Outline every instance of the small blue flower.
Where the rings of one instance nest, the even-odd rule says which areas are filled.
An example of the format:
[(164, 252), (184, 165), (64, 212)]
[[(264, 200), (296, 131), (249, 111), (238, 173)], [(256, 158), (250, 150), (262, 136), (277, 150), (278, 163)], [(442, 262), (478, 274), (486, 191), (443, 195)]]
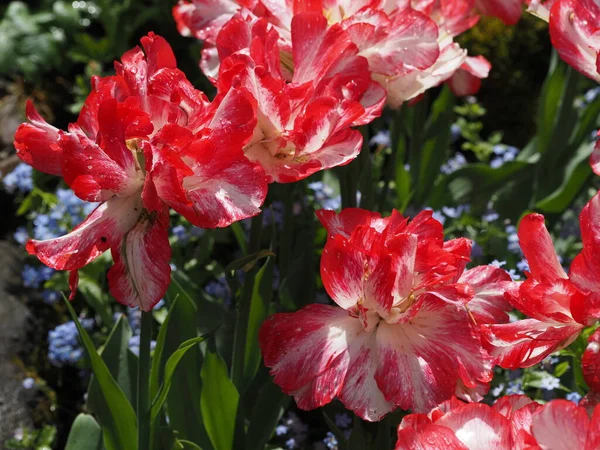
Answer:
[(580, 401), (582, 397), (578, 392), (570, 392), (564, 397), (568, 400), (574, 403), (578, 404)]
[(60, 298), (60, 294), (56, 291), (48, 289), (45, 289), (42, 293), (42, 297), (45, 304), (52, 305), (57, 302)]
[(508, 386), (505, 391), (506, 396), (507, 395), (518, 394), (524, 394), (524, 392), (522, 389), (522, 384), (519, 380), (514, 382), (509, 382)]
[(469, 211), (470, 207), (467, 203), (462, 205), (458, 205), (456, 208), (452, 207), (445, 207), (447, 206), (442, 207), (442, 210), (443, 214), (450, 218), (458, 218), (464, 214), (465, 213)]
[(440, 168), (441, 172), (445, 174), (449, 174), (454, 172), (460, 168), (467, 164), (467, 160), (462, 153), (456, 153), (453, 157), (449, 158)]
[(13, 193), (17, 192), (24, 193), (30, 192), (33, 188), (33, 179), (32, 177), (33, 171), (32, 167), (24, 163), (21, 163), (16, 166), (14, 170), (3, 177), (3, 183), (5, 188), (9, 193)]
[(495, 259), (489, 264), (491, 265), (495, 267), (496, 267), (500, 268), (506, 264), (506, 261), (500, 261), (496, 259)]
[(187, 242), (189, 240), (189, 236), (186, 229), (183, 225), (175, 225), (171, 230), (172, 234), (177, 238), (177, 240), (183, 243)]
[(450, 130), (451, 132), (451, 141), (454, 142), (459, 138), (461, 134), (461, 130), (460, 126), (456, 123), (453, 123), (451, 126)]
[(134, 335), (140, 334), (141, 320), (141, 312), (138, 307), (137, 307), (127, 309), (127, 316), (130, 327)]
[[(66, 364), (75, 364), (83, 355), (83, 350), (80, 345), (78, 339), (78, 331), (73, 321), (69, 321), (48, 332), (48, 357), (50, 362), (55, 366), (60, 367)], [(94, 323), (93, 319), (88, 319), (82, 318), (80, 321), (83, 327), (88, 330), (92, 328)]]
[(335, 414), (334, 420), (336, 425), (340, 428), (344, 429), (349, 427), (352, 423), (353, 421), (351, 417), (346, 413), (341, 413), (343, 414)]
[(520, 253), (519, 241), (516, 228), (514, 225), (509, 225), (504, 228), (508, 236), (507, 237), (508, 244), (507, 247), (509, 251), (516, 254)]
[(277, 436), (281, 436), (287, 434), (288, 432), (288, 427), (284, 425), (278, 425), (275, 430), (275, 432)]
[(497, 397), (499, 397), (505, 387), (505, 385), (504, 383), (500, 383), (498, 386), (494, 387), (491, 391), (492, 396)]
[(369, 144), (373, 146), (374, 145), (388, 147), (391, 145), (390, 133), (389, 130), (383, 130), (378, 132), (370, 139)]
[(541, 388), (546, 390), (551, 391), (560, 386), (560, 380), (553, 376), (549, 375), (541, 379), (540, 386)]
[(23, 245), (28, 241), (29, 237), (29, 235), (27, 231), (24, 227), (18, 227), (13, 236), (16, 242), (20, 243), (19, 244)]
[(492, 222), (498, 219), (499, 218), (499, 214), (492, 210), (488, 212), (482, 216), (482, 219), (487, 222)]
[(331, 450), (336, 450), (338, 447), (338, 442), (335, 436), (332, 432), (327, 432), (327, 434), (323, 441), (327, 448)]
[(23, 388), (28, 389), (28, 390), (34, 387), (35, 385), (35, 381), (33, 378), (29, 377), (25, 379), (24, 379), (22, 383)]
[(530, 271), (530, 268), (527, 260), (525, 259), (524, 259), (516, 263), (516, 265), (518, 270), (522, 271), (520, 272)]
[(37, 269), (34, 267), (29, 265), (25, 265), (22, 272), (21, 276), (23, 280), (23, 286), (30, 288), (35, 288), (39, 287), (39, 281)]
[(231, 291), (224, 276), (222, 276), (214, 280), (210, 281), (205, 287), (205, 292), (209, 295), (215, 298), (222, 299), (225, 306), (229, 306), (231, 303)]
[(334, 196), (334, 191), (331, 187), (320, 181), (308, 183), (308, 188), (312, 190), (315, 203), (320, 207), (324, 209), (328, 209), (335, 210), (341, 208), (341, 196)]
[[(129, 339), (128, 344), (129, 350), (133, 352), (136, 356), (139, 356), (140, 346), (140, 338), (139, 334), (133, 336)], [(152, 340), (150, 343), (151, 352), (155, 349), (156, 345), (156, 341)]]
[(285, 444), (287, 449), (293, 450), (294, 449), (298, 448), (297, 445), (296, 440), (293, 438), (291, 438), (287, 440)]

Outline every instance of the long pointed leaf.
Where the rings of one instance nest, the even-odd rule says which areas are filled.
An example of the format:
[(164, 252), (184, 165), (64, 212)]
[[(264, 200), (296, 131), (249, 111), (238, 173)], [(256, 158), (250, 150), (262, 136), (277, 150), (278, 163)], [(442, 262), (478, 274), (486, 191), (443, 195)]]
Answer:
[(227, 367), (224, 361), (217, 353), (207, 352), (205, 358), (201, 373), (203, 385), (201, 400), (201, 409), (206, 429), (215, 450), (233, 450), (236, 422), (239, 400), (239, 393), (229, 378)]
[(98, 382), (102, 395), (101, 397), (105, 403), (104, 411), (108, 411), (108, 414), (99, 415), (98, 418), (103, 430), (104, 444), (107, 450), (137, 449), (137, 429), (136, 416), (134, 410), (97, 351), (89, 335), (79, 322), (78, 317), (67, 299), (64, 300), (75, 323), (82, 341), (90, 359), (93, 372)]

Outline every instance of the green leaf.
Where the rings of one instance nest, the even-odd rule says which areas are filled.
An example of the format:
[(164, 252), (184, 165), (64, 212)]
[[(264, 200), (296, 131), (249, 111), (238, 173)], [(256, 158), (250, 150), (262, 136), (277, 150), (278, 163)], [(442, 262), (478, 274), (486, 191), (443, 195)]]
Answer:
[(251, 382), (256, 374), (260, 366), (261, 354), (258, 340), (258, 336), (261, 325), (268, 315), (273, 292), (273, 281), (274, 261), (271, 257), (259, 271), (256, 276), (253, 288), (246, 341), (244, 379), (243, 385), (247, 387)]
[[(171, 388), (167, 396), (167, 407), (170, 426), (179, 432), (179, 437), (199, 444), (203, 449), (208, 450), (212, 448), (204, 427), (200, 410), (201, 386), (200, 371), (202, 363), (202, 355), (199, 348), (195, 347), (189, 350), (181, 359), (173, 374)], [(177, 301), (173, 302), (170, 309), (168, 322), (164, 326), (164, 344), (161, 354), (160, 362), (154, 357), (154, 364), (159, 364), (156, 387), (162, 382), (165, 367), (170, 355), (178, 349), (181, 343), (198, 336), (196, 325), (196, 306), (187, 292), (178, 285), (173, 277), (174, 282), (169, 288), (169, 296), (178, 295)]]
[(263, 387), (253, 409), (252, 415), (248, 429), (246, 439), (247, 450), (263, 450), (271, 437), (276, 426), (287, 405), (290, 401), (290, 397), (282, 392), (280, 388), (270, 379)]
[(79, 414), (76, 418), (71, 428), (65, 448), (65, 450), (102, 450), (102, 431), (100, 426), (92, 416), (84, 414)]
[(428, 196), (433, 187), (433, 182), (440, 172), (440, 168), (447, 158), (449, 148), (451, 139), (451, 133), (450, 129), (455, 117), (453, 110), (455, 99), (449, 88), (445, 86), (441, 93), (432, 106), (432, 111), (425, 126), (424, 135), (424, 142), (419, 152), (419, 168), (418, 179), (416, 185), (416, 191), (414, 195), (416, 204), (422, 205), (427, 203)]
[(80, 271), (79, 278), (78, 289), (84, 297), (87, 304), (99, 315), (103, 323), (109, 328), (113, 322), (110, 300), (106, 293), (98, 284), (96, 280), (88, 276), (82, 271)]
[(89, 356), (93, 372), (97, 380), (102, 394), (103, 406), (97, 416), (103, 430), (104, 444), (107, 450), (137, 449), (137, 425), (135, 412), (121, 389), (113, 377), (102, 359), (97, 352), (92, 341), (86, 331), (81, 325), (75, 312), (66, 297), (65, 302), (72, 318), (75, 323), (82, 341)]
[(164, 372), (164, 380), (162, 385), (153, 400), (151, 411), (151, 420), (155, 420), (163, 405), (171, 388), (172, 382), (173, 374), (179, 363), (188, 350), (192, 349), (198, 344), (206, 339), (207, 335), (203, 335), (186, 341), (180, 345), (178, 349), (171, 355), (167, 361)]
[[(561, 184), (549, 195), (537, 202), (535, 206), (543, 212), (552, 213), (561, 213), (571, 204), (586, 182), (592, 174), (588, 159), (593, 149), (594, 144), (590, 143), (586, 145), (582, 145), (560, 172), (562, 172), (563, 176)], [(559, 184), (555, 182), (554, 186)]]
[(207, 352), (201, 372), (203, 386), (201, 400), (201, 409), (206, 429), (215, 450), (233, 450), (236, 421), (239, 399), (239, 393), (229, 378), (227, 367), (224, 361), (217, 353)]
[(558, 378), (559, 378), (563, 375), (569, 370), (570, 366), (569, 362), (568, 361), (564, 361), (556, 365), (554, 372), (554, 376)]
[(348, 445), (348, 450), (364, 450), (367, 446), (364, 431), (360, 419), (355, 416), (352, 431), (349, 438)]
[[(129, 343), (132, 333), (127, 320), (121, 315), (113, 328), (101, 353), (101, 357), (113, 378), (114, 378), (131, 405), (136, 405), (137, 397), (137, 358), (129, 349)], [(88, 396), (87, 403), (88, 407), (93, 413), (97, 414), (105, 407), (105, 403), (102, 397), (102, 392), (96, 377), (93, 377), (88, 388)], [(110, 411), (104, 411), (103, 414), (108, 414)]]

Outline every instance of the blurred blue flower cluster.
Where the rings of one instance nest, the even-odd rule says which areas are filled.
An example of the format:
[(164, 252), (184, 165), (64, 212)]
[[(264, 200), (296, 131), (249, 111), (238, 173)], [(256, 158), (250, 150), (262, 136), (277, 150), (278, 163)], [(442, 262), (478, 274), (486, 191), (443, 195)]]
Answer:
[(5, 189), (10, 193), (20, 193), (24, 194), (30, 192), (33, 188), (33, 179), (32, 177), (33, 171), (32, 167), (24, 163), (19, 163), (14, 169), (13, 171), (5, 175), (2, 181)]
[(495, 156), (490, 162), (490, 166), (493, 168), (499, 168), (507, 162), (514, 161), (516, 157), (519, 152), (519, 149), (515, 147), (502, 144), (498, 144), (493, 147), (493, 153)]
[(44, 266), (35, 267), (30, 265), (26, 264), (23, 269), (21, 274), (23, 281), (23, 285), (28, 288), (37, 288), (41, 286), (45, 281), (49, 280), (54, 273), (54, 269)]
[(335, 210), (339, 210), (341, 207), (341, 196), (335, 195), (335, 191), (328, 185), (320, 181), (308, 183), (308, 188), (313, 192), (314, 202), (319, 208)]
[(230, 307), (232, 300), (232, 295), (231, 290), (224, 276), (221, 276), (208, 282), (205, 287), (205, 292), (212, 297), (217, 299), (221, 299), (226, 307)]
[[(65, 365), (73, 365), (83, 356), (83, 350), (78, 339), (78, 332), (74, 321), (69, 321), (49, 331), (48, 336), (48, 356), (50, 363), (60, 368)], [(87, 318), (80, 318), (81, 325), (87, 330), (91, 330), (94, 325), (94, 320)]]

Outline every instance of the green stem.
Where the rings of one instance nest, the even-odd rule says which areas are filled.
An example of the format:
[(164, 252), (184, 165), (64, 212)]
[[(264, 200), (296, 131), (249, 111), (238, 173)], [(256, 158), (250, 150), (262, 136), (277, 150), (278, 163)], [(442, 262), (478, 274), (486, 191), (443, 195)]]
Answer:
[[(248, 323), (255, 277), (258, 267), (255, 267), (245, 274), (243, 287), (240, 301), (238, 305), (234, 337), (231, 375), (231, 379), (241, 395), (243, 390), (244, 378), (245, 354), (248, 329)], [(257, 252), (260, 247), (260, 238), (262, 230), (262, 214), (252, 218), (249, 245), (249, 254)]]
[(151, 350), (152, 324), (153, 320), (152, 313), (142, 311), (141, 316), (141, 324), (138, 371), (137, 378), (138, 385), (137, 400), (138, 450), (146, 450), (150, 448), (150, 419), (149, 396), (149, 383), (151, 368), (151, 358), (150, 354)]
[(361, 199), (360, 206), (365, 209), (372, 210), (374, 206), (374, 198), (372, 174), (371, 163), (371, 154), (369, 146), (369, 140), (370, 138), (368, 125), (362, 125), (360, 129), (363, 136), (363, 145), (358, 158), (360, 165), (360, 178), (362, 182), (361, 191)]

